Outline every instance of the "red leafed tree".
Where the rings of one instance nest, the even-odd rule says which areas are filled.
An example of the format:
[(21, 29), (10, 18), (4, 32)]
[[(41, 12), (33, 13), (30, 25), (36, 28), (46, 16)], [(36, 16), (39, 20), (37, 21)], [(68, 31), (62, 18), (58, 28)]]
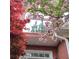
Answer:
[(25, 24), (29, 22), (31, 20), (27, 19), (22, 20), (21, 17), (25, 11), (25, 9), (23, 5), (24, 1), (25, 0), (10, 0), (10, 16), (11, 14), (10, 19), (10, 46), (11, 44), (10, 51), (10, 55), (11, 55), (10, 59), (19, 59), (19, 56), (24, 54), (24, 50), (26, 49), (26, 40), (24, 39), (25, 37), (25, 35), (22, 30), (24, 28)]

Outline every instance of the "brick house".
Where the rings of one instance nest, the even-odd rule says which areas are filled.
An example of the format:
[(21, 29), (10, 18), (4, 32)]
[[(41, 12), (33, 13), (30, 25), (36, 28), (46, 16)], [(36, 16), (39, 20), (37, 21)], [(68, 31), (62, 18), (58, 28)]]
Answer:
[(68, 52), (68, 39), (69, 41), (68, 37), (69, 39), (68, 31), (69, 27), (68, 29), (68, 22), (67, 22), (62, 26), (61, 30), (57, 32), (59, 36), (56, 41), (49, 39), (46, 40), (48, 41), (43, 41), (42, 39), (42, 41), (37, 38), (40, 38), (40, 36), (39, 32), (27, 32), (27, 35), (26, 36), (28, 40), (27, 42), (28, 46), (27, 44), (27, 49), (24, 51), (26, 52), (25, 55), (20, 57), (20, 59), (69, 59)]

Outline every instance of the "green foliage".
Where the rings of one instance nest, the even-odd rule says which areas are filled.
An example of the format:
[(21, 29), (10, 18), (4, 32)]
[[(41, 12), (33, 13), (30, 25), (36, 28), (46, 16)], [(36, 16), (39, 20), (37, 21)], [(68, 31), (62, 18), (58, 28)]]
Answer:
[[(55, 3), (54, 4), (53, 3), (52, 4), (51, 3), (49, 3), (50, 1), (49, 0), (41, 0), (40, 8), (35, 8), (35, 6), (29, 10), (30, 12), (36, 12), (36, 11), (40, 11), (42, 13), (46, 14), (46, 15), (50, 15), (53, 16), (54, 15), (54, 16), (61, 16), (62, 15), (62, 10), (61, 10), (64, 0), (55, 0)], [(33, 6), (35, 2), (38, 0), (28, 0), (29, 2), (33, 3)], [(46, 4), (49, 7), (46, 9), (44, 8)], [(54, 4), (56, 4), (54, 5)], [(66, 8), (67, 8), (67, 7)]]
[(48, 3), (48, 0), (41, 0), (42, 2), (42, 4), (44, 4)]
[(62, 15), (61, 10), (61, 8), (63, 4), (64, 0), (57, 0), (58, 2), (54, 8), (54, 12), (55, 16), (61, 16)]
[(28, 2), (33, 3), (36, 1), (34, 0), (27, 0)]
[(44, 8), (42, 6), (40, 9), (39, 7), (37, 11), (40, 11), (42, 13), (47, 14)]

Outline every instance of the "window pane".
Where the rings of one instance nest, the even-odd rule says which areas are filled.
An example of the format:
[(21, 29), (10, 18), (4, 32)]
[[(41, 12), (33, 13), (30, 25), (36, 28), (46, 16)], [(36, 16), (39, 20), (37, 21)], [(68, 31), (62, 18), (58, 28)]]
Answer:
[(38, 57), (38, 53), (32, 53), (30, 54), (34, 57)]
[(44, 54), (39, 54), (39, 57), (44, 57)]
[(45, 54), (45, 57), (49, 57), (49, 54)]

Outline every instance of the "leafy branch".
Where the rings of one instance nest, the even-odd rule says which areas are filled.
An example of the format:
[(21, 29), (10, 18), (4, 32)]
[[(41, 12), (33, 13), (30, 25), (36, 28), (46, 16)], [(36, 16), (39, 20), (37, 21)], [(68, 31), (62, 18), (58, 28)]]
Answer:
[[(62, 9), (61, 9), (64, 3), (64, 0), (54, 0), (56, 1), (50, 0), (52, 1), (49, 0), (27, 0), (28, 2), (32, 4), (32, 8), (28, 9), (28, 11), (33, 13), (37, 11), (38, 11), (45, 14), (46, 15), (56, 16), (60, 16), (64, 13), (62, 13)], [(67, 5), (66, 7), (65, 7), (67, 11), (68, 9)], [(49, 2), (53, 1), (53, 3), (51, 3)], [(37, 4), (38, 1), (39, 4)], [(39, 6), (40, 6), (40, 7), (39, 8)]]

